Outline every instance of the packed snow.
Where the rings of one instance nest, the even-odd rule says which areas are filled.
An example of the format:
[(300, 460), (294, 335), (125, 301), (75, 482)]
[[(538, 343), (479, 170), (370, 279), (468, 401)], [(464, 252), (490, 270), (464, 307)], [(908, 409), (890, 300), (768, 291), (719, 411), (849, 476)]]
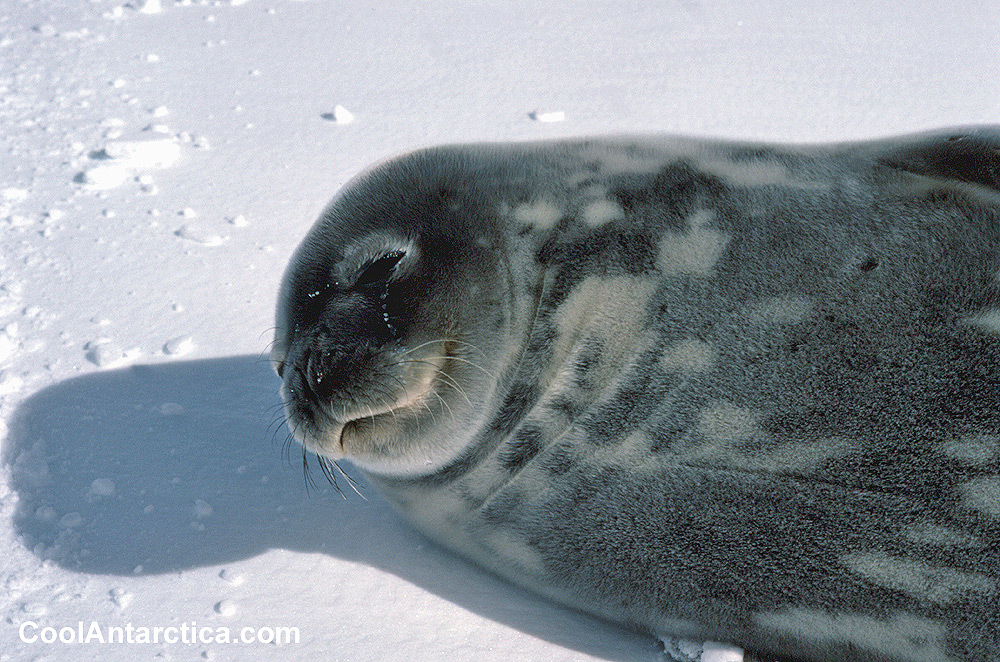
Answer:
[[(0, 0), (0, 438), (4, 439), (0, 467), (0, 660), (649, 660), (697, 658), (699, 642), (657, 641), (548, 602), (457, 559), (413, 531), (358, 477), (360, 496), (345, 487), (343, 497), (314, 470), (304, 476), (298, 446), (286, 445), (275, 379), (266, 360), (278, 283), (292, 251), (337, 188), (370, 163), (425, 144), (652, 131), (785, 141), (846, 140), (999, 120), (1000, 10), (992, 3), (885, 2), (609, 1), (454, 0), (354, 2), (315, 0)], [(732, 649), (708, 646), (703, 659), (735, 660)]]

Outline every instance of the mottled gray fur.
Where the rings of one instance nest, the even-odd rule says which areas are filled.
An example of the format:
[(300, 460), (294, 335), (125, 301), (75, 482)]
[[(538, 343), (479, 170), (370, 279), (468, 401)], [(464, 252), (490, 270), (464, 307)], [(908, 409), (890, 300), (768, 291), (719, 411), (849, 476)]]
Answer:
[[(759, 652), (802, 661), (981, 662), (1000, 660), (1000, 131), (983, 128), (833, 146), (750, 145), (660, 137), (637, 137), (434, 148), (402, 157), (359, 176), (333, 201), (294, 257), (282, 289), (274, 360), (282, 373), (290, 423), (307, 448), (358, 464), (390, 502), (434, 539), (515, 581), (581, 609), (647, 630), (727, 641)], [(419, 352), (422, 373), (406, 362)]]

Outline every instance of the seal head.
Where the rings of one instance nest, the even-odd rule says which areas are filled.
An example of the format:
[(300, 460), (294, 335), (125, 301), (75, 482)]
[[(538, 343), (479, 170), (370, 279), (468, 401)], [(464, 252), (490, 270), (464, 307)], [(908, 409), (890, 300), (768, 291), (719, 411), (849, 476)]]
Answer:
[[(306, 448), (331, 459), (346, 457), (365, 469), (390, 474), (431, 472), (461, 452), (469, 427), (476, 428), (485, 408), (471, 404), (489, 402), (498, 387), (493, 376), (504, 357), (493, 348), (515, 345), (509, 336), (521, 302), (511, 290), (512, 246), (505, 229), (475, 211), (483, 204), (473, 187), (458, 188), (446, 172), (461, 172), (460, 162), (443, 165), (426, 159), (412, 159), (406, 163), (386, 165), (364, 174), (330, 205), (292, 259), (282, 285), (272, 360), (282, 381), (282, 393), (291, 430)], [(376, 198), (366, 193), (374, 188), (381, 192)]]

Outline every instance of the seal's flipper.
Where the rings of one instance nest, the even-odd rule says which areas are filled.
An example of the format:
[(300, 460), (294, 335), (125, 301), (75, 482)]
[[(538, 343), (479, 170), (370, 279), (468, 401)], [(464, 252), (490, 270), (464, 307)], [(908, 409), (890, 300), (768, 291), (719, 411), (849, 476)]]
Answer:
[(946, 179), (985, 187), (1000, 193), (1000, 126), (969, 129), (957, 129), (951, 132), (934, 134), (919, 138), (913, 142), (900, 144), (897, 140), (887, 144), (886, 152), (876, 159), (878, 163), (899, 170), (936, 179)]

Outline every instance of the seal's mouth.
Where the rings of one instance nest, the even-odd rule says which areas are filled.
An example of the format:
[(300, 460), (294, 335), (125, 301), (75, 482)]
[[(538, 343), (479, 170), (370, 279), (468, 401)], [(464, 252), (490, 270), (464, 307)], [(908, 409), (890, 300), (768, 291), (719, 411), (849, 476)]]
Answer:
[(358, 437), (370, 434), (383, 423), (397, 420), (401, 417), (410, 417), (427, 408), (427, 403), (435, 391), (435, 384), (439, 378), (440, 368), (436, 367), (427, 377), (414, 385), (409, 384), (394, 403), (380, 407), (367, 408), (345, 417), (341, 427), (338, 444), (341, 451), (346, 452), (345, 436)]
[(371, 450), (373, 445), (391, 446), (395, 437), (403, 434), (407, 423), (415, 422), (419, 425), (423, 418), (435, 420), (438, 415), (436, 402), (447, 408), (441, 393), (441, 384), (452, 380), (444, 373), (451, 351), (448, 341), (433, 344), (428, 353), (417, 356), (408, 353), (400, 362), (404, 367), (400, 374), (388, 378), (380, 384), (386, 392), (395, 394), (395, 399), (380, 402), (354, 398), (351, 406), (343, 409), (336, 402), (323, 404), (328, 416), (325, 429), (317, 434), (304, 434), (300, 440), (309, 450), (334, 459), (356, 456)]

